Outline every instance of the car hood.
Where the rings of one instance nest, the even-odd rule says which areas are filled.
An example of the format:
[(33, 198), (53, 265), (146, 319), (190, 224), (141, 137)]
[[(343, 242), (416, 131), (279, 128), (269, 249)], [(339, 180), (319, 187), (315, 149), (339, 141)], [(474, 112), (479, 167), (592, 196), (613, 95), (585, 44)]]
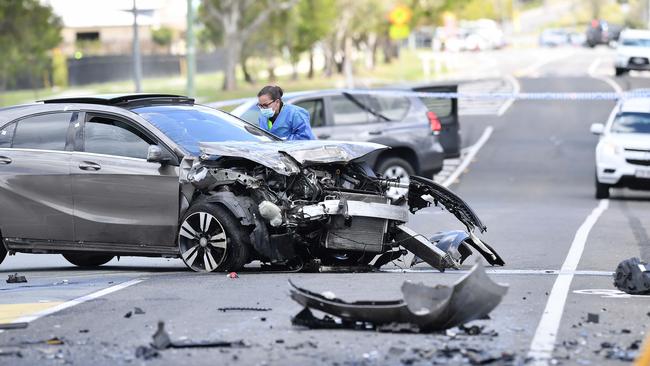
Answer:
[(637, 133), (633, 134), (629, 133), (611, 133), (607, 136), (607, 140), (612, 142), (626, 149), (643, 150), (650, 151), (650, 134), (645, 134)]
[(238, 141), (228, 142), (200, 142), (201, 160), (215, 160), (225, 157), (231, 157), (244, 158), (258, 163), (268, 167), (280, 174), (287, 175), (298, 173), (300, 169), (296, 162), (303, 166), (311, 165), (337, 163), (346, 163), (363, 157), (373, 152), (390, 148), (382, 144), (310, 140), (297, 141), (249, 142)]

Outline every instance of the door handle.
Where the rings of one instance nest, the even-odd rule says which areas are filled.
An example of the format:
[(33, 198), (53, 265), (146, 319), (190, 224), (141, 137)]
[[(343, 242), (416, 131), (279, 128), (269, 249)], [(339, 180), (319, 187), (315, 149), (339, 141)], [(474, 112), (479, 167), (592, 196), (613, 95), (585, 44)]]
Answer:
[(331, 135), (327, 134), (321, 134), (317, 136), (320, 139), (327, 139), (331, 137)]
[(8, 157), (4, 156), (0, 156), (0, 164), (4, 164), (7, 165), (11, 163), (12, 161), (12, 159)]
[(382, 131), (369, 131), (368, 133), (371, 135), (381, 135), (382, 133)]
[(101, 169), (101, 165), (91, 162), (83, 162), (79, 164), (79, 168), (82, 170), (93, 171), (97, 171)]

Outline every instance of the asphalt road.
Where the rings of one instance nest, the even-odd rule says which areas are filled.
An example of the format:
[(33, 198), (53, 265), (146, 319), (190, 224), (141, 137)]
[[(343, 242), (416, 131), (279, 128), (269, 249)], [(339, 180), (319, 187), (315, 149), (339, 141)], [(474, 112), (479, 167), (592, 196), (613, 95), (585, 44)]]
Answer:
[[(240, 273), (236, 280), (221, 274), (200, 275), (185, 270), (179, 260), (123, 258), (95, 271), (75, 269), (57, 256), (15, 255), (0, 266), (0, 278), (16, 271), (27, 276), (28, 284), (0, 284), (0, 321), (11, 321), (59, 306), (65, 309), (32, 321), (27, 329), (0, 332), (0, 351), (20, 350), (22, 357), (0, 355), (0, 365), (71, 364), (231, 364), (238, 365), (369, 364), (463, 364), (462, 352), (474, 348), (499, 358), (503, 351), (512, 355), (513, 361), (499, 360), (495, 364), (523, 364), (532, 350), (555, 344), (550, 364), (616, 365), (624, 362), (605, 358), (609, 345), (627, 349), (633, 342), (643, 339), (649, 319), (650, 297), (634, 297), (614, 291), (611, 274), (621, 260), (635, 256), (650, 257), (650, 193), (616, 190), (606, 202), (594, 199), (594, 148), (598, 138), (589, 133), (589, 124), (606, 120), (614, 101), (515, 101), (503, 114), (463, 116), (463, 141), (471, 146), (489, 125), (495, 130), (464, 173), (451, 188), (469, 202), (489, 229), (483, 238), (501, 254), (507, 266), (488, 270), (493, 280), (510, 285), (507, 295), (488, 319), (470, 323), (485, 327), (482, 335), (468, 336), (456, 328), (445, 334), (393, 334), (345, 330), (305, 330), (292, 327), (289, 318), (301, 309), (288, 297), (288, 280), (316, 292), (331, 291), (344, 300), (384, 300), (401, 298), (400, 285), (406, 280), (434, 285), (454, 283), (463, 273), (451, 271), (441, 274), (423, 265), (407, 271), (393, 270), (380, 273), (346, 274), (312, 274), (262, 273), (253, 268)], [(536, 57), (525, 54), (520, 63), (513, 62), (511, 53), (482, 56), (495, 58), (499, 74), (514, 74), (521, 92), (612, 92), (612, 85), (602, 79), (610, 77), (612, 52), (601, 48), (544, 50)], [(178, 349), (162, 351), (158, 358), (146, 361), (135, 357), (136, 347), (148, 344), (159, 320), (164, 320), (173, 338), (243, 340), (249, 348)], [(410, 227), (425, 234), (462, 227), (451, 216), (435, 208), (413, 215)], [(643, 73), (616, 80), (622, 89), (650, 86), (650, 79)], [(265, 312), (219, 312), (218, 307), (271, 307)], [(113, 291), (69, 307), (67, 301), (103, 290)], [(45, 340), (55, 336), (65, 340), (63, 345), (19, 344)], [(582, 225), (594, 211), (597, 216), (593, 227)], [(599, 323), (587, 323), (587, 313), (597, 314)], [(137, 306), (146, 313), (124, 317)], [(587, 235), (583, 243), (577, 234), (582, 226)]]

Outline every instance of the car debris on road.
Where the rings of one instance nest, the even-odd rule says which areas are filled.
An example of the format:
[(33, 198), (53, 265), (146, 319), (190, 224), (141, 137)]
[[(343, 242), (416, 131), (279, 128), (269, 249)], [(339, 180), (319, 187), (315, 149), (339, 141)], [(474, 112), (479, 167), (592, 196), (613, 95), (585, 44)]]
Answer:
[(225, 341), (219, 340), (215, 341), (211, 340), (203, 341), (181, 340), (177, 341), (172, 341), (171, 338), (164, 327), (164, 322), (160, 321), (158, 324), (158, 328), (152, 337), (153, 339), (151, 345), (154, 348), (158, 350), (162, 350), (170, 348), (210, 348), (215, 347), (238, 348), (243, 348), (248, 347), (242, 340), (236, 341)]
[(28, 282), (25, 276), (19, 275), (16, 273), (13, 275), (9, 274), (6, 283), (26, 283)]
[(614, 286), (618, 289), (629, 294), (638, 295), (650, 295), (650, 267), (647, 267), (648, 263), (635, 257), (620, 262), (616, 269), (614, 276)]
[[(488, 315), (500, 302), (507, 290), (507, 286), (495, 283), (487, 276), (481, 263), (477, 262), (470, 271), (451, 287), (440, 285), (433, 287), (404, 281), (402, 287), (403, 299), (390, 301), (367, 301), (347, 302), (332, 295), (326, 296), (303, 289), (290, 282), (292, 288), (290, 292), (291, 298), (304, 307), (292, 320), (293, 324), (310, 328), (375, 330), (391, 332), (431, 332), (443, 330), (462, 325), (472, 320), (481, 319)], [(318, 319), (311, 313), (311, 309), (321, 311), (327, 314), (323, 319)], [(336, 321), (332, 316), (339, 318)]]

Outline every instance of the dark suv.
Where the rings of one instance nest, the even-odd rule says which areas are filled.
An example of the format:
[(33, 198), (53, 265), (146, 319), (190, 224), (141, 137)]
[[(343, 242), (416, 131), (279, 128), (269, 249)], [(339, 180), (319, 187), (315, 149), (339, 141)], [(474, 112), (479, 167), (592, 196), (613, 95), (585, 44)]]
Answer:
[[(407, 90), (403, 87), (379, 90), (381, 94), (366, 90), (329, 90), (287, 93), (283, 98), (284, 102), (304, 107), (310, 113), (312, 130), (318, 139), (342, 141), (358, 141), (379, 143), (392, 148), (371, 159), (370, 163), (376, 172), (386, 177), (407, 180), (409, 176), (415, 174), (429, 177), (441, 170), (444, 157), (459, 157), (460, 143), (456, 99), (429, 98), (399, 95), (402, 91), (445, 92), (455, 92), (455, 86), (433, 86)], [(231, 113), (257, 126), (259, 111), (254, 99), (234, 109)]]

